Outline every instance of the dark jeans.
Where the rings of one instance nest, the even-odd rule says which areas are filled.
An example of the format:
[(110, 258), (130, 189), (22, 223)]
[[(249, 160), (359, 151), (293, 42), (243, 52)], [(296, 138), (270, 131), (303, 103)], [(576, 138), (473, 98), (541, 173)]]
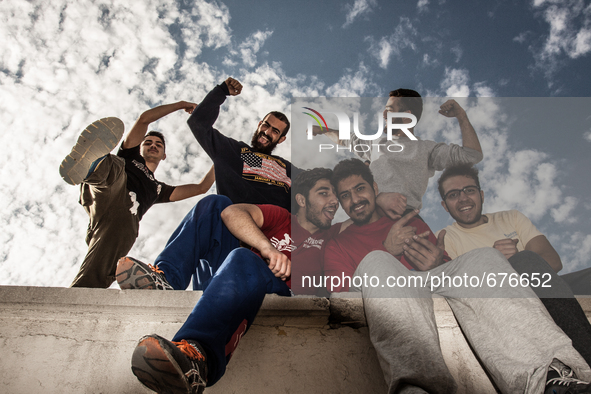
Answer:
[(240, 246), (239, 242), (229, 231), (221, 219), (221, 212), (232, 203), (228, 197), (217, 195), (211, 195), (204, 198), (188, 213), (169, 239), (164, 249), (156, 259), (154, 264), (164, 271), (167, 280), (175, 290), (186, 290), (193, 276), (193, 290), (205, 290), (215, 273), (231, 251)]
[(548, 283), (551, 287), (542, 288), (541, 286), (531, 287), (541, 300), (556, 324), (561, 328), (572, 341), (573, 346), (583, 357), (587, 363), (591, 365), (591, 326), (583, 310), (577, 300), (575, 299), (572, 291), (565, 281), (549, 266), (547, 262), (538, 255), (530, 251), (523, 251), (512, 256), (509, 260), (514, 269), (520, 274), (528, 274), (531, 279), (531, 273), (539, 273), (543, 278), (541, 282), (545, 283), (549, 273), (551, 279)]
[(194, 339), (206, 350), (208, 369), (208, 386), (215, 384), (224, 374), (229, 361), (242, 336), (247, 332), (260, 308), (266, 294), (274, 293), (283, 296), (290, 296), (290, 291), (285, 282), (275, 276), (262, 259), (250, 250), (243, 248), (238, 248), (231, 252), (214, 276), (196, 305), (184, 324), (172, 340), (179, 341), (183, 339)]
[(225, 374), (226, 367), (240, 339), (248, 330), (260, 308), (266, 294), (274, 293), (284, 296), (290, 296), (290, 290), (284, 282), (275, 277), (264, 261), (249, 249), (240, 248), (239, 241), (229, 231), (221, 219), (221, 211), (232, 204), (229, 198), (217, 194), (205, 197), (188, 213), (172, 235), (155, 263), (175, 290), (186, 290), (193, 276), (193, 289), (205, 291), (184, 324), (174, 337), (173, 341), (188, 339), (197, 340), (207, 353), (208, 375), (208, 387), (217, 382)]

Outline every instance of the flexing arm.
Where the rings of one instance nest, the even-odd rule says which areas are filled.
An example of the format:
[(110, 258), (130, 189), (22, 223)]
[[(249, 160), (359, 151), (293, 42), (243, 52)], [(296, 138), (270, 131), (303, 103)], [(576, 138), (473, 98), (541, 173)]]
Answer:
[(191, 114), (197, 105), (197, 104), (184, 101), (180, 101), (172, 104), (163, 105), (150, 109), (141, 114), (125, 138), (122, 145), (125, 150), (139, 145), (143, 140), (148, 130), (148, 126), (153, 122), (171, 113), (182, 109)]
[(217, 120), (220, 110), (220, 106), (225, 102), (227, 95), (239, 95), (243, 87), (239, 82), (232, 78), (228, 78), (226, 81), (215, 87), (207, 94), (188, 120), (188, 124), (193, 134), (199, 143), (211, 158), (219, 143), (213, 142), (217, 139), (216, 137), (222, 135), (212, 127)]
[(533, 252), (537, 254), (541, 257), (558, 273), (562, 268), (562, 263), (560, 257), (556, 251), (552, 246), (548, 240), (544, 235), (539, 235), (531, 239), (526, 245), (525, 249)]
[(447, 117), (454, 117), (458, 120), (462, 136), (463, 146), (464, 147), (470, 148), (482, 153), (482, 149), (480, 145), (478, 137), (472, 125), (471, 124), (465, 111), (455, 100), (452, 99), (447, 101), (442, 106), (441, 104), (439, 113)]
[(170, 202), (178, 201), (198, 195), (206, 193), (210, 188), (215, 180), (214, 166), (212, 166), (204, 177), (199, 183), (195, 184), (188, 184), (176, 186), (174, 190), (170, 196)]
[(276, 277), (286, 280), (291, 275), (291, 262), (284, 253), (278, 251), (260, 229), (264, 223), (264, 217), (260, 208), (255, 205), (249, 204), (235, 204), (228, 207), (222, 211), (221, 217), (224, 223), (229, 230), (236, 238), (260, 251), (261, 255), (268, 265), (270, 269)]

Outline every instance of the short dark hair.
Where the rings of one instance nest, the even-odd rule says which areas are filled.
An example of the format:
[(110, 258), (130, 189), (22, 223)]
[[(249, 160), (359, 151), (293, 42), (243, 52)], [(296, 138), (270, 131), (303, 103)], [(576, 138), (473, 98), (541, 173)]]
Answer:
[(331, 180), (333, 172), (331, 169), (323, 168), (314, 168), (314, 169), (302, 171), (293, 180), (291, 189), (292, 207), (292, 214), (297, 214), (299, 207), (295, 198), (296, 194), (302, 194), (308, 201), (310, 191), (316, 184), (319, 180), (324, 179)]
[(390, 92), (389, 95), (391, 97), (398, 97), (405, 98), (401, 102), (404, 111), (409, 110), (416, 117), (418, 122), (421, 117), (423, 110), (423, 101), (420, 94), (414, 90), (410, 89), (399, 88)]
[(290, 122), (287, 117), (286, 115), (281, 112), (277, 111), (272, 111), (265, 115), (264, 120), (267, 116), (272, 115), (282, 122), (286, 123), (286, 127), (285, 128), (282, 132), (281, 137), (286, 136), (290, 128)]
[(442, 186), (443, 182), (452, 177), (457, 176), (465, 176), (471, 178), (475, 181), (477, 187), (480, 189), (480, 185), (478, 175), (479, 171), (474, 167), (470, 165), (464, 164), (462, 165), (457, 165), (446, 168), (443, 172), (438, 180), (438, 188), (441, 198), (444, 199), (444, 191)]
[(154, 136), (160, 138), (164, 147), (166, 146), (166, 144), (164, 136), (161, 132), (155, 131), (150, 131), (145, 135), (144, 139), (149, 136)]
[(333, 170), (333, 174), (331, 182), (338, 194), (338, 183), (342, 180), (347, 178), (353, 175), (357, 175), (361, 176), (364, 180), (368, 182), (372, 188), (374, 183), (374, 178), (368, 165), (367, 165), (360, 160), (355, 158), (343, 160), (337, 164)]

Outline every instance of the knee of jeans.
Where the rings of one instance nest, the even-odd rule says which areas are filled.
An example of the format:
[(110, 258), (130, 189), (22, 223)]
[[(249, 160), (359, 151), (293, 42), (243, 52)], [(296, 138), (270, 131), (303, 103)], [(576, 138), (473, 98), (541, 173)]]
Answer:
[(263, 260), (256, 254), (249, 249), (243, 247), (239, 247), (230, 252), (227, 257), (224, 264), (228, 266), (226, 267), (235, 271), (246, 272), (259, 269), (265, 264)]
[(209, 207), (218, 206), (223, 207), (220, 209), (222, 209), (230, 205), (232, 205), (232, 201), (226, 196), (222, 195), (213, 195), (213, 194), (205, 197), (201, 200), (199, 201), (198, 205), (205, 205)]

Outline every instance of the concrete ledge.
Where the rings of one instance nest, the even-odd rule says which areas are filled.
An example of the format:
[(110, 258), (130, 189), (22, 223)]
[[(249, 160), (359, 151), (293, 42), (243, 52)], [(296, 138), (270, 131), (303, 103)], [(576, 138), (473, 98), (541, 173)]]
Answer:
[[(0, 386), (1, 393), (148, 393), (130, 371), (130, 358), (138, 339), (145, 334), (156, 333), (170, 339), (180, 327), (200, 297), (201, 292), (166, 292), (0, 286), (0, 372), (3, 377)], [(387, 392), (376, 355), (369, 340), (361, 299), (350, 298), (280, 297), (271, 295), (266, 297), (261, 310), (250, 331), (242, 340), (223, 379), (213, 387), (206, 389), (207, 393), (374, 393)], [(494, 389), (469, 348), (445, 299), (435, 299), (435, 310), (444, 358), (459, 385), (459, 393), (495, 393)], [(579, 299), (587, 314), (591, 316), (591, 298)]]

